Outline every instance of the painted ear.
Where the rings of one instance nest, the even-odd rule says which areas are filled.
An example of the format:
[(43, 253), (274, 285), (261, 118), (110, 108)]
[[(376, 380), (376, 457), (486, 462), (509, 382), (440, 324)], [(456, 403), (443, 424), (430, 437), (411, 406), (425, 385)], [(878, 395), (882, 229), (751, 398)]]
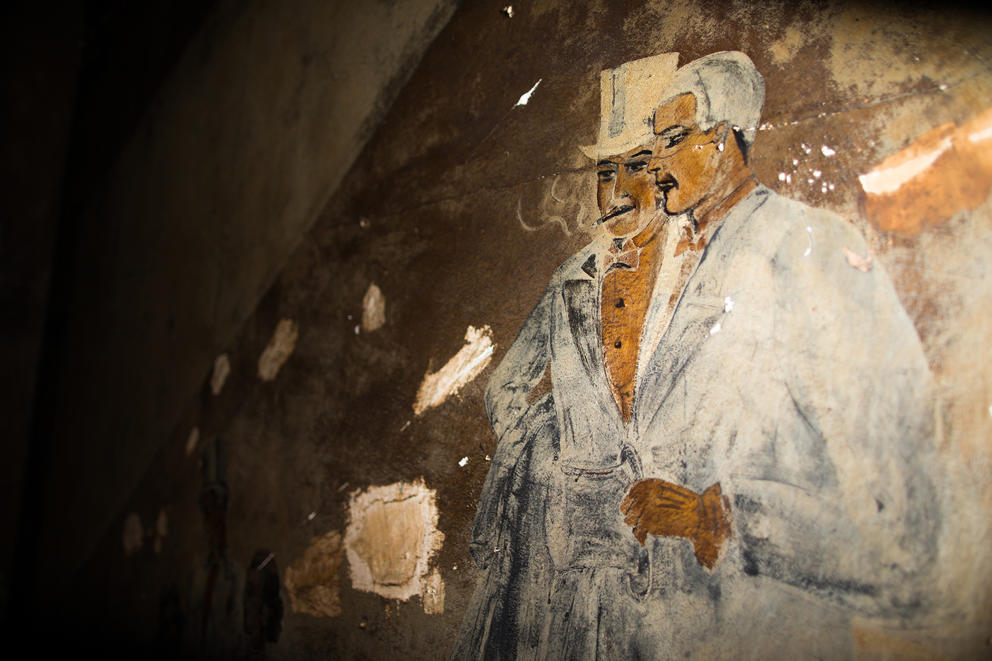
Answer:
[(724, 119), (709, 130), (713, 138), (713, 142), (720, 144), (726, 144), (731, 138), (731, 125)]

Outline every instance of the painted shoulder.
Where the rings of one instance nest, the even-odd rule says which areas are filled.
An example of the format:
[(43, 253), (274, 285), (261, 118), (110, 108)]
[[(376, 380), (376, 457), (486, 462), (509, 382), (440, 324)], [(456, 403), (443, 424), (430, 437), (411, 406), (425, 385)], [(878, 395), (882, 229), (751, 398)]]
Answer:
[(744, 233), (748, 244), (763, 247), (777, 262), (789, 264), (801, 261), (811, 266), (816, 265), (821, 268), (836, 268), (842, 265), (851, 268), (845, 257), (845, 248), (860, 255), (866, 255), (865, 239), (852, 224), (834, 212), (809, 206), (801, 202), (784, 197), (763, 187), (755, 193), (763, 198), (747, 221)]

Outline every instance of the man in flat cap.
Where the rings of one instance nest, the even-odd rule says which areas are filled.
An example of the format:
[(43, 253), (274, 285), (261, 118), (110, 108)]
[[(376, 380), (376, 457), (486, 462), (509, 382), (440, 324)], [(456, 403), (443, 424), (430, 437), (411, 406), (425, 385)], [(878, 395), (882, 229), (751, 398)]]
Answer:
[[(500, 442), (481, 497), (473, 538), (473, 557), (487, 572), (466, 617), (455, 658), (764, 658), (794, 655), (831, 658), (851, 656), (850, 619), (853, 613), (907, 620), (924, 607), (919, 578), (934, 558), (940, 513), (926, 468), (933, 455), (931, 380), (918, 338), (881, 267), (857, 271), (844, 254), (867, 252), (860, 235), (835, 215), (781, 198), (756, 182), (748, 162), (764, 96), (763, 80), (745, 54), (725, 52), (709, 55), (674, 71), (676, 54), (646, 58), (603, 72), (600, 145), (585, 151), (596, 158), (601, 235), (560, 267), (490, 381), (485, 404)], [(545, 371), (550, 370), (551, 394), (534, 396)]]

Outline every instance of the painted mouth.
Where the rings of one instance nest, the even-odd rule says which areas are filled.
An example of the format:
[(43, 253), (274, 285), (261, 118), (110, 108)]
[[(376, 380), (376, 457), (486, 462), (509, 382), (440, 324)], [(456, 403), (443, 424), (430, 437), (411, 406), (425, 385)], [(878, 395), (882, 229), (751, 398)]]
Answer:
[(597, 225), (616, 217), (634, 210), (636, 208), (631, 205), (623, 205), (613, 209), (596, 221)]

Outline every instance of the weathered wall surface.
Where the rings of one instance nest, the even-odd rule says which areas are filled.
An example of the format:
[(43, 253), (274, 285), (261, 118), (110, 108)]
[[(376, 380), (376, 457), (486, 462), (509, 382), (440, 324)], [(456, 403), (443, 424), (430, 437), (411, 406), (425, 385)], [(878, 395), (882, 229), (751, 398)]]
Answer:
[[(942, 125), (951, 146), (980, 143), (988, 125), (971, 123), (992, 105), (992, 53), (988, 19), (959, 10), (877, 9), (863, 3), (700, 3), (688, 1), (657, 3), (527, 3), (507, 18), (500, 3), (473, 3), (460, 9), (427, 54), (362, 154), (235, 340), (215, 347), (229, 354), (232, 372), (220, 394), (212, 395), (207, 378), (125, 509), (142, 520), (145, 544), (124, 557), (124, 515), (79, 576), (70, 604), (99, 603), (101, 618), (86, 620), (98, 639), (128, 637), (218, 653), (240, 654), (253, 640), (242, 616), (258, 608), (243, 596), (264, 558), (307, 588), (311, 606), (294, 610), (284, 585), (282, 631), (267, 651), (278, 659), (316, 656), (437, 658), (446, 655), (480, 574), (469, 558), (466, 541), (494, 442), (481, 405), (490, 360), (499, 361), (558, 264), (585, 243), (594, 213), (594, 172), (578, 147), (596, 142), (600, 69), (648, 55), (678, 51), (682, 63), (720, 49), (747, 52), (765, 79), (767, 98), (752, 158), (759, 181), (788, 197), (839, 213), (866, 234), (875, 260), (888, 270), (921, 338), (942, 399), (940, 449), (951, 478), (946, 492), (953, 517), (942, 530), (942, 581), (932, 587), (943, 607), (922, 631), (887, 630), (868, 622), (855, 624), (856, 653), (866, 658), (970, 658), (986, 652), (990, 606), (989, 532), (992, 405), (988, 313), (992, 287), (985, 278), (992, 245), (987, 173), (965, 169), (974, 159), (939, 160), (949, 145), (920, 172), (933, 181), (943, 214), (914, 226), (899, 195), (883, 204), (868, 175), (895, 153), (932, 154), (924, 135)], [(405, 586), (424, 551), (427, 565), (418, 594), (406, 601), (361, 590), (347, 550), (364, 555), (382, 584)], [(293, 352), (270, 381), (258, 378), (258, 361), (283, 318), (299, 327)], [(415, 406), (426, 374), (465, 375), (486, 368), (436, 407)], [(397, 511), (398, 538), (363, 534), (358, 548), (348, 546), (350, 521), (370, 531), (389, 519)], [(363, 302), (374, 283), (384, 299), (385, 325), (363, 324)], [(260, 175), (302, 167), (292, 152), (258, 165)], [(179, 209), (209, 208), (211, 192), (190, 187)], [(398, 486), (421, 482), (437, 499), (436, 536), (428, 499)], [(306, 210), (321, 202), (287, 188), (280, 202)], [(247, 247), (221, 268), (240, 274), (255, 248)], [(233, 320), (249, 298), (216, 301)], [(376, 541), (411, 550), (395, 557), (371, 552)], [(984, 182), (983, 196), (953, 188), (964, 180)], [(168, 511), (168, 535), (160, 536), (153, 524), (160, 510)], [(217, 108), (237, 127), (242, 118), (233, 106)], [(227, 507), (216, 507), (216, 483), (226, 487)], [(312, 570), (312, 548), (327, 556), (326, 565)], [(173, 373), (147, 370), (152, 385)], [(217, 439), (221, 439), (222, 478), (215, 465)], [(133, 411), (133, 420), (149, 424), (158, 418)], [(451, 374), (443, 371), (454, 356), (462, 356)], [(211, 585), (208, 558), (220, 569)], [(540, 81), (525, 106), (517, 100)], [(425, 535), (441, 548), (423, 551)], [(261, 70), (281, 74), (274, 62)]]
[(54, 458), (45, 486), (44, 520), (54, 522), (44, 530), (40, 563), (42, 585), (56, 583), (86, 556), (175, 424), (184, 403), (209, 371), (215, 354), (229, 342), (317, 216), (426, 47), (453, 11), (452, 2), (350, 3), (300, 2), (222, 3), (210, 16), (156, 96), (106, 178), (88, 177), (94, 188), (73, 204), (74, 266), (70, 289), (58, 400), (50, 403), (57, 421), (51, 454)]

